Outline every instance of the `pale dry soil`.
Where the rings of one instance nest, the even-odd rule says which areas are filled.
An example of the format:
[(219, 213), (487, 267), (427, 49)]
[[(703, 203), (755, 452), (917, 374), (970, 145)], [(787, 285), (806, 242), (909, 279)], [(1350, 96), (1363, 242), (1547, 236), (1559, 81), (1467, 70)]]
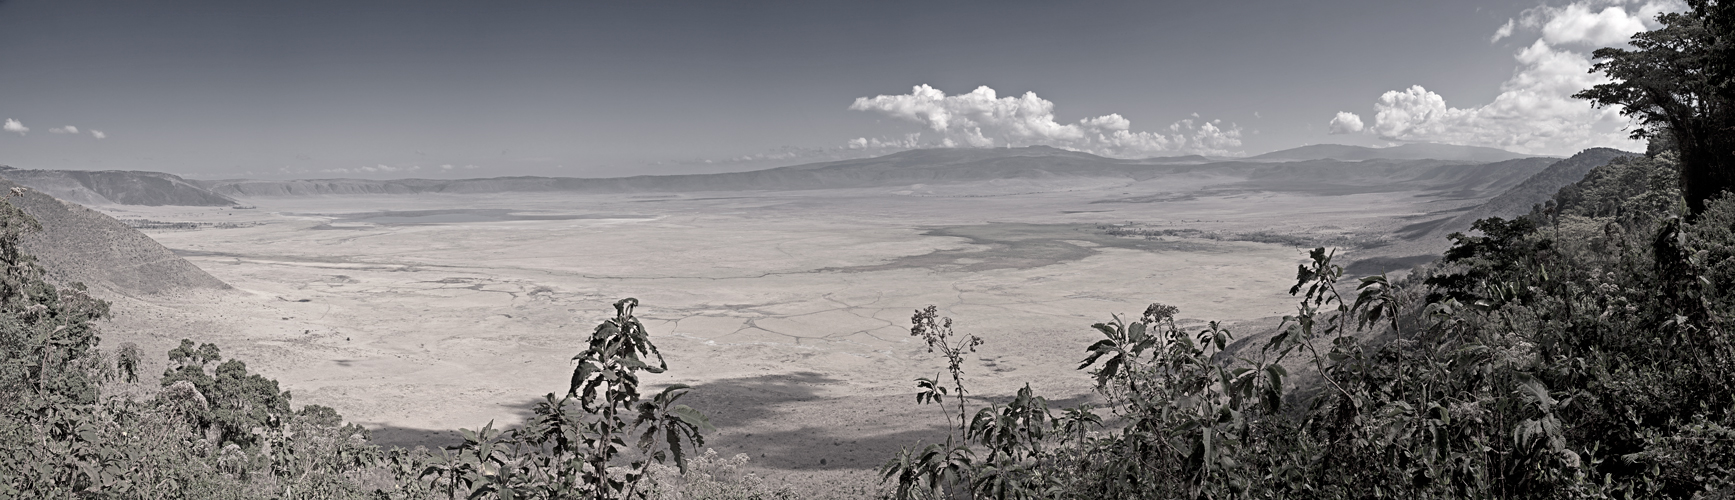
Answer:
[(1151, 226), (1216, 230), (1332, 233), (1389, 231), (1409, 217), (1443, 208), (1414, 192), (1321, 196), (1290, 193), (1220, 191), (1194, 195), (1212, 179), (1158, 183), (1075, 182), (1052, 185), (1002, 183), (897, 189), (585, 196), (562, 194), (360, 196), (246, 199), (256, 209), (105, 207), (116, 218), (260, 224), (244, 228), (149, 232), (152, 237), (237, 290), (119, 298), (104, 342), (136, 341), (158, 357), (182, 338), (211, 343), (294, 392), (295, 403), (329, 405), (391, 445), (447, 444), (452, 429), (516, 423), (545, 393), (564, 391), (582, 341), (618, 297), (637, 297), (639, 313), (671, 367), (648, 382), (695, 386), (685, 401), (705, 412), (718, 427), (706, 444), (722, 454), (748, 453), (764, 472), (838, 494), (872, 488), (871, 469), (914, 441), (942, 439), (948, 422), (937, 407), (915, 405), (912, 379), (942, 372), (945, 364), (907, 332), (913, 310), (931, 304), (956, 321), (956, 329), (986, 341), (966, 367), (968, 388), (976, 397), (1002, 398), (1025, 384), (1063, 405), (1090, 397), (1090, 377), (1074, 368), (1097, 335), (1089, 326), (1118, 314), (1135, 318), (1151, 301), (1177, 305), (1186, 321), (1226, 320), (1238, 334), (1271, 328), (1295, 303), (1286, 293), (1305, 250), (1270, 244), (1202, 240), (1117, 238), (1101, 235), (1096, 226), (1130, 221)]

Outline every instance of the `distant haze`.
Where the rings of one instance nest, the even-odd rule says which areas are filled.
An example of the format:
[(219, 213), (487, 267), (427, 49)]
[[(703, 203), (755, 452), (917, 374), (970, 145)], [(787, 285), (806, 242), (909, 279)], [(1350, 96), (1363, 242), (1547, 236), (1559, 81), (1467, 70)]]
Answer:
[(1382, 148), (1333, 145), (1296, 148), (1245, 159), (1216, 160), (1195, 156), (1133, 160), (1112, 158), (1042, 146), (1015, 148), (947, 148), (910, 150), (869, 158), (815, 163), (743, 172), (593, 178), (518, 176), (446, 180), (419, 178), (378, 180), (346, 178), (284, 180), (259, 179), (189, 180), (171, 174), (141, 171), (29, 170), (0, 167), (0, 177), (62, 199), (90, 205), (197, 206), (239, 206), (238, 198), (283, 196), (519, 193), (550, 192), (587, 193), (671, 193), (717, 191), (786, 191), (824, 189), (885, 188), (909, 194), (937, 189), (929, 184), (988, 183), (1002, 187), (1019, 186), (1037, 191), (1055, 189), (1055, 184), (1080, 179), (1139, 182), (1167, 176), (1243, 177), (1267, 190), (1314, 189), (1326, 184), (1333, 193), (1348, 185), (1377, 191), (1423, 186), (1438, 190), (1468, 178), (1494, 178), (1515, 183), (1555, 158), (1527, 157), (1495, 149), (1445, 145), (1421, 144)]
[(1626, 138), (1617, 109), (1595, 110), (1568, 95), (1599, 80), (1588, 72), (1588, 52), (1652, 26), (1650, 16), (1680, 7), (1675, 0), (1535, 2), (1480, 0), (1457, 2), (1091, 2), (768, 2), (494, 3), (401, 0), (272, 2), (0, 0), (0, 164), (29, 169), (162, 171), (194, 178), (470, 178), (518, 175), (593, 177), (728, 172), (869, 157), (915, 148), (1050, 146), (1121, 159), (1186, 156), (1242, 157), (1313, 144), (1383, 147), (1417, 143), (1443, 143), (1495, 148), (1525, 155), (1565, 156), (1595, 146), (1643, 149)]

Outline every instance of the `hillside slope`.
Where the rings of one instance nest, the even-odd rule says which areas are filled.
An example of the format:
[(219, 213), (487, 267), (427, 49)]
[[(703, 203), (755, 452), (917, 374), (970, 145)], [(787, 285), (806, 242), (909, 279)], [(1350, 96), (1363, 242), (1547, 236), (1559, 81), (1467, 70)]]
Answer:
[(1366, 275), (1410, 269), (1414, 265), (1430, 262), (1451, 246), (1449, 234), (1469, 231), (1474, 221), (1491, 217), (1512, 218), (1528, 213), (1534, 205), (1548, 201), (1563, 187), (1581, 181), (1590, 170), (1623, 156), (1638, 156), (1638, 154), (1607, 148), (1591, 148), (1563, 160), (1533, 159), (1547, 161), (1546, 166), (1505, 189), (1486, 201), (1463, 210), (1425, 218), (1396, 229), (1395, 234), (1400, 240), (1390, 245), (1358, 253), (1355, 257), (1356, 261), (1346, 268), (1354, 275)]
[[(160, 293), (183, 289), (225, 289), (229, 286), (173, 253), (147, 236), (102, 213), (28, 189), (23, 196), (10, 200), (41, 223), (42, 230), (25, 234), (24, 250), (33, 255), (46, 270), (49, 281), (59, 286), (81, 281), (93, 290), (133, 296)], [(7, 192), (18, 184), (0, 180), (0, 193)]]
[(0, 167), (0, 178), (19, 184), (60, 199), (86, 205), (136, 205), (157, 206), (170, 205), (193, 206), (222, 206), (236, 204), (235, 200), (213, 193), (178, 176), (160, 172), (124, 171), (32, 170)]
[(1356, 192), (1416, 190), (1432, 191), (1435, 196), (1451, 198), (1477, 198), (1489, 196), (1515, 186), (1541, 171), (1555, 160), (1550, 158), (1525, 158), (1489, 163), (1478, 163), (1441, 160), (1401, 160), (1379, 159), (1356, 161), (1322, 160), (1299, 161), (1274, 164), (1264, 163), (1225, 162), (1202, 166), (1220, 172), (1237, 172), (1248, 179), (1241, 186), (1269, 191), (1307, 192), (1325, 194)]
[(1476, 220), (1492, 217), (1511, 218), (1528, 213), (1534, 205), (1546, 202), (1563, 187), (1581, 181), (1592, 168), (1605, 165), (1617, 157), (1641, 155), (1609, 148), (1590, 148), (1566, 159), (1554, 162), (1521, 183), (1508, 189), (1484, 203), (1456, 215), (1417, 223), (1406, 228), (1400, 234), (1407, 239), (1442, 240), (1453, 232), (1467, 231)]

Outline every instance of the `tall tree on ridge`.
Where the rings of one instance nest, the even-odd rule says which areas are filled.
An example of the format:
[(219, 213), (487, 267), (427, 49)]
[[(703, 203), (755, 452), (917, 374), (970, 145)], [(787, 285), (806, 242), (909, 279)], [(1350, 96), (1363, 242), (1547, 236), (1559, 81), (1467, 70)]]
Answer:
[(1619, 105), (1624, 115), (1636, 117), (1641, 125), (1631, 133), (1634, 139), (1662, 137), (1679, 149), (1682, 189), (1693, 215), (1703, 212), (1706, 201), (1727, 190), (1735, 190), (1735, 0), (1688, 0), (1689, 11), (1658, 15), (1662, 28), (1633, 35), (1630, 48), (1601, 48), (1592, 53), (1598, 61), (1590, 71), (1604, 73), (1614, 81), (1579, 92), (1574, 97), (1590, 100), (1598, 107)]

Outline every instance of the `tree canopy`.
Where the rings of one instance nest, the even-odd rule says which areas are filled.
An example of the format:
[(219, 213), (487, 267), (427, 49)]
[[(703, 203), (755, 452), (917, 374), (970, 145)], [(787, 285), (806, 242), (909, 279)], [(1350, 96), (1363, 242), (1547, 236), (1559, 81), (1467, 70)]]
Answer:
[(1574, 94), (1599, 106), (1620, 106), (1624, 115), (1636, 118), (1640, 125), (1631, 134), (1636, 139), (1654, 138), (1673, 143), (1680, 155), (1681, 187), (1693, 215), (1703, 213), (1707, 201), (1723, 191), (1735, 188), (1735, 4), (1727, 0), (1689, 0), (1689, 11), (1658, 15), (1662, 28), (1633, 35), (1630, 48), (1602, 48), (1592, 54), (1598, 60), (1591, 72), (1602, 72), (1614, 81)]

